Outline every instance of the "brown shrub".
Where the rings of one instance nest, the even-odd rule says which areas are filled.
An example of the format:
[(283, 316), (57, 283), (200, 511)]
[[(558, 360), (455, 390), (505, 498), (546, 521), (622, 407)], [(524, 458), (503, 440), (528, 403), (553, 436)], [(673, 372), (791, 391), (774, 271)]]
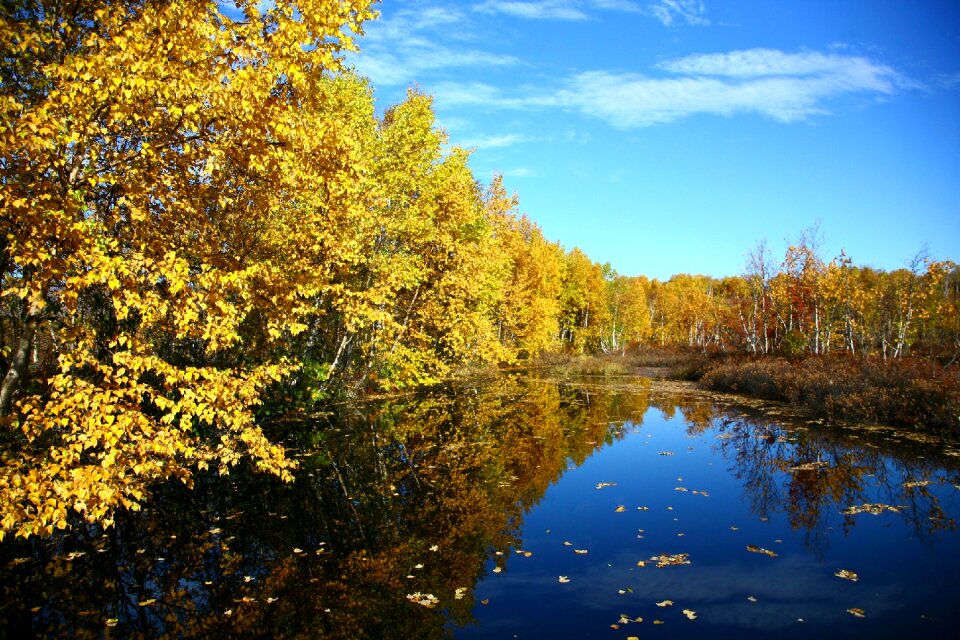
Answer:
[(886, 362), (871, 359), (859, 360), (847, 357), (813, 357), (798, 361), (772, 358), (726, 361), (712, 368), (700, 381), (708, 389), (737, 392), (768, 399), (781, 400), (813, 416), (849, 420), (904, 424), (952, 435), (960, 434), (960, 381), (954, 373), (930, 361), (917, 359)]

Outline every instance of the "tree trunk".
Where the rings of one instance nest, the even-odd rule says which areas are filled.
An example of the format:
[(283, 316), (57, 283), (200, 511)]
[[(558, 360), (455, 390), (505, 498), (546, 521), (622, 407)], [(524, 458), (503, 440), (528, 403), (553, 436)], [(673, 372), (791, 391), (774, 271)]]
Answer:
[(16, 349), (11, 360), (9, 368), (0, 386), (0, 417), (6, 417), (11, 413), (14, 395), (24, 379), (29, 362), (35, 334), (39, 324), (44, 305), (30, 302), (23, 328)]

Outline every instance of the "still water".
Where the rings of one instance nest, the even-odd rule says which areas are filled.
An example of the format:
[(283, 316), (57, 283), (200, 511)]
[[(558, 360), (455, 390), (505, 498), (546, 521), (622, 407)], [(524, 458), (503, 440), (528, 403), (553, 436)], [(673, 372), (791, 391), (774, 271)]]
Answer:
[(805, 423), (779, 408), (698, 391), (690, 386), (638, 378), (556, 380), (516, 375), (465, 382), (421, 394), (360, 403), (283, 429), (289, 445), (301, 461), (297, 481), (288, 485), (240, 470), (228, 477), (202, 477), (192, 491), (176, 485), (160, 487), (142, 512), (123, 515), (112, 529), (77, 528), (52, 542), (0, 544), (0, 628), (5, 638), (60, 637), (547, 638), (899, 637), (920, 632), (925, 638), (952, 637), (960, 599), (960, 534), (960, 451), (889, 428)]

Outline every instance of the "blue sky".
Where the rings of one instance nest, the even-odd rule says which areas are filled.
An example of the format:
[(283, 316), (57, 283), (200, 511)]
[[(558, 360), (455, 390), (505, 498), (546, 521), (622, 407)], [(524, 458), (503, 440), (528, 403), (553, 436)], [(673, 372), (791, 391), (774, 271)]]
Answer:
[(787, 244), (818, 219), (825, 240), (821, 256), (828, 260), (843, 250), (858, 264), (896, 270), (926, 244), (932, 258), (960, 260), (960, 1), (819, 0), (383, 0), (380, 20), (368, 24), (353, 65), (372, 81), (380, 109), (402, 100), (409, 85), (434, 96), (439, 123), (454, 144), (475, 149), (470, 165), (484, 183), (497, 171), (520, 197), (521, 209), (541, 226), (546, 236), (568, 249), (578, 246), (597, 262), (609, 262), (619, 273), (661, 278), (684, 272), (721, 276), (741, 273), (746, 252), (763, 238), (779, 259)]

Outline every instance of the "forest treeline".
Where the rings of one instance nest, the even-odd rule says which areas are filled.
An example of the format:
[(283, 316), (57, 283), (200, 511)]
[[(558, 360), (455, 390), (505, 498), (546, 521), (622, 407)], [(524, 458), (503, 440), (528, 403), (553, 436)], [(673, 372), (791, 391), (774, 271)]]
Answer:
[(960, 341), (957, 265), (919, 260), (894, 273), (854, 265), (845, 255), (824, 263), (811, 236), (804, 236), (777, 261), (759, 244), (743, 275), (729, 278), (678, 275), (665, 282), (626, 276), (545, 238), (497, 178), (483, 186), (469, 168), (469, 152), (448, 143), (436, 124), (429, 97), (412, 89), (404, 101), (378, 114), (371, 85), (344, 66), (373, 13), (370, 0), (238, 1), (230, 4), (176, 0), (45, 2), (22, 0), (0, 8), (0, 225), (0, 366), (0, 535), (48, 534), (79, 517), (109, 525), (117, 508), (138, 508), (153, 483), (173, 477), (189, 484), (197, 469), (227, 470), (241, 461), (288, 479), (294, 463), (262, 431), (257, 411), (265, 402), (318, 403), (345, 386), (384, 390), (436, 382), (463, 365), (515, 363), (552, 352), (623, 352), (632, 345), (651, 344), (782, 354), (845, 352), (896, 358), (912, 351), (950, 360)]

